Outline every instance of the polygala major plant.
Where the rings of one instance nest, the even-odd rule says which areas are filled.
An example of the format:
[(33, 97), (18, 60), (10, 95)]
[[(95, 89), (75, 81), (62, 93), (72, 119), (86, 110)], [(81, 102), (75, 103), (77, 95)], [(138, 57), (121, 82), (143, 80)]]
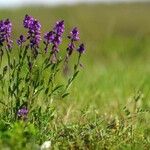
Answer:
[[(60, 54), (60, 45), (62, 44), (63, 34), (65, 30), (65, 26), (64, 21), (57, 21), (52, 30), (45, 33), (43, 38), (41, 32), (41, 26), (40, 22), (33, 17), (26, 14), (23, 22), (23, 26), (27, 31), (27, 35), (20, 35), (16, 42), (18, 46), (18, 53), (12, 44), (16, 43), (11, 40), (12, 28), (12, 24), (9, 19), (3, 20), (0, 21), (0, 86), (0, 102), (2, 109), (1, 117), (6, 120), (13, 121), (19, 120), (28, 121), (36, 120), (39, 113), (48, 112), (51, 102), (56, 98), (65, 98), (68, 94), (68, 89), (76, 77), (79, 71), (80, 61), (81, 56), (85, 51), (84, 44), (78, 44), (79, 39), (79, 31), (75, 26), (72, 30), (68, 36), (69, 41), (70, 41), (66, 50), (66, 54), (64, 58)], [(66, 84), (62, 84), (58, 82), (57, 77), (68, 64), (70, 56), (71, 56), (74, 50), (78, 53), (77, 63), (74, 66), (73, 74), (67, 80)]]

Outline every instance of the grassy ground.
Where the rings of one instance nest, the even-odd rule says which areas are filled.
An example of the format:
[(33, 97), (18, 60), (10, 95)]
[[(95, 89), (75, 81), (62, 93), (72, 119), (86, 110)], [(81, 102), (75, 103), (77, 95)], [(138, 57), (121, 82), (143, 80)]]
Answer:
[[(12, 10), (0, 10), (0, 18), (9, 18), (13, 21), (14, 38), (25, 32), (23, 29), (21, 20), (22, 20), (25, 14), (33, 15), (40, 20), (43, 25), (43, 32), (44, 32), (51, 28), (56, 20), (64, 19), (67, 27), (66, 30), (69, 31), (73, 26), (77, 26), (80, 28), (81, 38), (86, 44), (87, 51), (82, 60), (84, 68), (73, 85), (70, 91), (70, 96), (63, 100), (54, 101), (54, 106), (56, 106), (57, 112), (56, 118), (51, 123), (50, 131), (39, 140), (37, 135), (33, 135), (33, 139), (37, 139), (39, 145), (45, 140), (52, 139), (52, 148), (57, 149), (136, 149), (134, 150), (150, 149), (150, 121), (149, 123), (150, 116), (149, 112), (150, 104), (150, 49), (150, 3), (146, 4), (102, 5), (85, 5), (66, 7), (66, 6), (54, 8), (36, 8), (24, 8)], [(15, 124), (13, 128), (14, 134), (11, 134), (11, 141), (9, 145), (17, 149), (21, 149), (22, 145), (18, 143), (21, 135), (19, 135), (19, 130)], [(25, 147), (27, 149), (31, 149), (30, 141)], [(14, 139), (17, 132), (19, 138)], [(67, 44), (67, 40), (63, 42)], [(20, 140), (20, 143), (25, 142)], [(36, 143), (36, 140), (31, 143)]]

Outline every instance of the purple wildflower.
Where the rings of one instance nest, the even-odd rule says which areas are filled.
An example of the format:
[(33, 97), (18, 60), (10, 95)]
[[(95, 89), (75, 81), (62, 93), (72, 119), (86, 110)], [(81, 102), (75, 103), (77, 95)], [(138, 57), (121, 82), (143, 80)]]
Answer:
[(80, 54), (84, 53), (85, 49), (85, 47), (83, 43), (82, 43), (77, 50)]
[(23, 119), (27, 119), (28, 111), (28, 110), (26, 106), (24, 106), (18, 110), (17, 115), (18, 117)]
[(7, 20), (1, 20), (0, 23), (0, 45), (3, 46), (3, 43), (6, 42), (8, 48), (10, 49), (12, 46), (12, 40), (10, 39), (12, 30), (12, 24), (9, 19), (5, 19)]
[(53, 41), (54, 49), (54, 50), (58, 50), (58, 46), (61, 44), (62, 40), (63, 39), (59, 36), (56, 36)]
[(25, 28), (31, 28), (32, 24), (33, 24), (34, 18), (31, 16), (25, 15), (25, 17), (23, 21), (23, 24)]
[(75, 43), (74, 42), (79, 40), (80, 39), (79, 36), (79, 32), (77, 28), (78, 27), (74, 27), (70, 33), (71, 34), (67, 37), (70, 39), (70, 44), (69, 42), (67, 49), (69, 57), (72, 53), (75, 47)]
[(62, 41), (62, 35), (64, 32), (65, 26), (64, 25), (64, 21), (63, 20), (61, 21), (57, 21), (54, 27), (55, 38), (54, 39), (52, 42), (53, 46), (52, 45), (52, 50), (54, 53), (59, 51), (59, 49), (58, 48)]
[(62, 36), (62, 35), (64, 32), (65, 27), (64, 24), (64, 20), (60, 21), (57, 21), (54, 27), (54, 31), (56, 35), (61, 36)]
[(26, 15), (23, 22), (24, 27), (28, 29), (28, 35), (27, 39), (31, 40), (30, 41), (30, 45), (31, 49), (35, 50), (34, 51), (33, 50), (35, 57), (38, 53), (37, 49), (39, 48), (39, 44), (41, 40), (41, 34), (40, 36), (41, 32), (41, 26), (40, 22), (35, 19), (31, 16)]
[(46, 33), (44, 37), (44, 39), (47, 41), (45, 42), (49, 44), (52, 43), (55, 37), (54, 33), (55, 32), (51, 31), (47, 33)]
[(78, 41), (80, 39), (79, 36), (79, 32), (77, 28), (78, 27), (74, 27), (70, 33), (70, 36), (67, 37), (73, 41)]
[(69, 57), (72, 53), (75, 47), (74, 43), (72, 42), (68, 44), (68, 48), (67, 49)]
[(47, 53), (48, 45), (52, 43), (53, 43), (53, 41), (55, 38), (55, 36), (53, 31), (49, 31), (51, 32), (47, 32), (44, 36), (44, 41), (45, 39), (44, 44), (46, 45), (45, 50)]
[(26, 38), (22, 35), (21, 34), (18, 40), (17, 39), (17, 43), (20, 47), (26, 40)]
[(61, 21), (57, 21), (53, 29), (53, 31), (51, 31), (45, 34), (44, 39), (45, 40), (44, 43), (46, 46), (45, 50), (47, 53), (47, 51), (49, 44), (52, 44), (52, 59), (51, 57), (52, 62), (56, 62), (57, 60), (57, 55), (56, 55), (59, 50), (59, 48), (58, 48), (62, 41), (62, 36), (64, 32), (65, 28), (64, 22), (63, 20)]

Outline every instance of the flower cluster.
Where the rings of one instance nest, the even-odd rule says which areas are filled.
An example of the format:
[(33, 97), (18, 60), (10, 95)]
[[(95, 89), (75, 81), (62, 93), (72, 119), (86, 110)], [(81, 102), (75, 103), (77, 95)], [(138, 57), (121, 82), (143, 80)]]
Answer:
[(51, 61), (54, 62), (58, 61), (57, 60), (57, 56), (56, 55), (59, 50), (59, 45), (61, 44), (62, 40), (62, 36), (64, 32), (65, 26), (64, 27), (64, 22), (63, 20), (61, 21), (57, 21), (52, 31), (48, 32), (44, 35), (44, 43), (46, 47), (45, 48), (45, 52), (47, 52), (48, 48), (49, 45), (52, 44), (52, 52), (51, 50), (52, 56)]
[(64, 27), (64, 22), (63, 20), (61, 21), (57, 21), (53, 29), (53, 31), (51, 31), (45, 34), (44, 39), (45, 40), (44, 43), (46, 46), (45, 50), (47, 53), (48, 45), (50, 44), (54, 45), (52, 47), (52, 52), (55, 53), (59, 51), (59, 50), (58, 48), (62, 41), (62, 36), (64, 32), (65, 26)]
[(33, 52), (35, 56), (39, 53), (38, 52), (37, 49), (39, 48), (39, 44), (41, 40), (41, 34), (40, 36), (41, 32), (41, 25), (39, 21), (35, 19), (31, 16), (26, 15), (23, 22), (24, 27), (28, 29), (28, 35), (27, 39), (31, 40), (30, 41), (30, 45), (31, 49), (35, 50)]
[(46, 53), (48, 49), (48, 45), (52, 43), (55, 37), (54, 38), (54, 34), (53, 31), (51, 31), (49, 32), (44, 35), (44, 40), (45, 38), (44, 44), (46, 45), (45, 49)]
[[(47, 32), (44, 36), (45, 52), (49, 51), (48, 50), (49, 45), (52, 45), (51, 53), (52, 53), (53, 60), (56, 59), (56, 55), (59, 50), (59, 46), (62, 42), (62, 36), (64, 32), (65, 27), (64, 22), (64, 20), (60, 20), (62, 21), (57, 21), (52, 31)], [(41, 24), (35, 19), (31, 16), (26, 15), (23, 22), (24, 27), (28, 29), (28, 35), (27, 39), (30, 39), (30, 43), (31, 49), (33, 49), (34, 54), (37, 55), (38, 53), (37, 49), (39, 48), (39, 44), (41, 39), (40, 30), (41, 32)], [(70, 44), (69, 42), (67, 49), (69, 57), (70, 56), (75, 48), (76, 48), (75, 43), (77, 40), (78, 42), (80, 38), (79, 36), (79, 32), (77, 28), (78, 27), (74, 27), (70, 33), (71, 34), (67, 37), (70, 39)], [(23, 42), (25, 42), (25, 39), (23, 35), (21, 35), (19, 39), (17, 41), (18, 45), (22, 45)], [(81, 44), (77, 50), (79, 53), (83, 53), (85, 51), (84, 44)]]
[[(1, 83), (0, 93), (7, 97), (11, 99), (13, 103), (10, 103), (10, 107), (12, 113), (12, 117), (15, 117), (15, 119), (20, 119), (25, 121), (29, 117), (37, 117), (28, 114), (38, 110), (38, 113), (41, 113), (43, 102), (46, 107), (49, 102), (56, 97), (65, 98), (68, 94), (68, 90), (70, 86), (75, 79), (79, 71), (81, 54), (85, 51), (84, 44), (81, 44), (77, 49), (76, 42), (80, 39), (79, 35), (79, 31), (76, 27), (72, 29), (68, 37), (70, 42), (67, 49), (66, 58), (58, 57), (60, 44), (62, 44), (62, 40), (65, 29), (64, 20), (57, 21), (52, 30), (48, 32), (44, 35), (43, 40), (45, 46), (45, 50), (39, 49), (41, 38), (41, 26), (40, 22), (31, 16), (25, 15), (23, 22), (24, 29), (27, 29), (27, 35), (25, 36), (21, 34), (17, 40), (17, 45), (19, 46), (18, 53), (16, 53), (16, 61), (13, 54), (10, 50), (12, 49), (12, 43), (11, 39), (12, 25), (9, 19), (4, 20), (0, 21), (0, 73), (1, 71), (0, 77), (2, 81)], [(69, 57), (75, 49), (78, 53), (77, 61), (74, 65), (73, 72), (71, 76), (67, 80), (67, 82), (62, 84), (56, 83), (58, 73), (62, 73), (62, 69), (67, 69)], [(34, 109), (32, 104), (35, 104), (35, 100), (41, 99), (43, 97), (41, 105), (38, 104)], [(6, 49), (6, 61), (3, 61), (3, 54), (5, 54)], [(46, 112), (49, 108), (49, 105), (45, 110)], [(50, 49), (49, 54), (45, 53)], [(5, 85), (7, 90), (3, 90)]]
[(12, 30), (12, 24), (9, 19), (5, 19), (7, 20), (1, 20), (0, 23), (0, 44), (2, 47), (5, 41), (7, 46), (9, 49), (12, 47), (12, 40), (10, 39)]
[(79, 36), (79, 32), (77, 28), (78, 27), (76, 27), (71, 30), (73, 31), (71, 31), (69, 36), (68, 37), (70, 40), (70, 42), (67, 49), (68, 53), (68, 55), (71, 55), (75, 47), (75, 43), (74, 42), (79, 40), (80, 39)]
[[(73, 31), (71, 31), (69, 36), (68, 37), (70, 40), (70, 44), (69, 42), (67, 49), (69, 57), (70, 56), (75, 48), (76, 48), (75, 43), (77, 40), (78, 42), (80, 38), (79, 35), (79, 29), (78, 31), (77, 27), (76, 27), (71, 30)], [(77, 50), (80, 54), (84, 52), (85, 50), (84, 44), (81, 44)]]

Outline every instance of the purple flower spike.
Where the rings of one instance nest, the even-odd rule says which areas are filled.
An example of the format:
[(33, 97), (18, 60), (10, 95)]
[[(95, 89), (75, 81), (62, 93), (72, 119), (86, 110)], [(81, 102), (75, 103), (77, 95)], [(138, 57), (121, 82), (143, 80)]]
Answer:
[[(62, 21), (57, 21), (53, 29), (53, 31), (51, 31), (45, 34), (44, 39), (44, 43), (46, 46), (45, 50), (47, 53), (48, 45), (51, 44), (52, 44), (52, 53), (57, 53), (59, 50), (59, 45), (61, 44), (62, 40), (62, 36), (64, 32), (65, 27), (63, 19)], [(56, 54), (55, 55), (56, 57)]]
[(70, 33), (71, 34), (67, 37), (70, 39), (70, 42), (67, 48), (68, 54), (70, 56), (75, 48), (75, 41), (78, 41), (80, 39), (79, 36), (79, 32), (77, 28), (78, 27), (74, 27)]
[(35, 56), (39, 53), (38, 52), (37, 49), (39, 48), (39, 44), (41, 40), (41, 34), (40, 36), (41, 32), (41, 26), (40, 22), (35, 19), (31, 16), (26, 15), (23, 22), (24, 27), (28, 29), (28, 35), (27, 39), (31, 40), (30, 41), (30, 45), (31, 49), (35, 50), (33, 52)]
[(3, 46), (3, 44), (5, 41), (9, 49), (13, 46), (12, 45), (13, 41), (10, 39), (12, 30), (12, 24), (9, 19), (5, 19), (7, 20), (1, 20), (0, 23), (0, 45)]
[(23, 23), (24, 27), (26, 28), (30, 28), (32, 26), (34, 19), (32, 16), (25, 15), (25, 17)]
[(83, 43), (82, 43), (77, 50), (80, 54), (84, 53), (85, 51), (85, 47)]
[(65, 27), (64, 24), (64, 20), (60, 21), (57, 21), (55, 26), (54, 27), (54, 31), (57, 35), (62, 36), (62, 35), (64, 32)]
[(18, 40), (17, 39), (17, 43), (20, 47), (26, 40), (26, 38), (22, 35), (21, 34)]
[(28, 111), (28, 110), (26, 106), (24, 106), (18, 110), (17, 115), (18, 117), (23, 119), (27, 119)]
[(78, 41), (80, 39), (79, 36), (79, 32), (76, 26), (75, 28), (72, 28), (74, 29), (70, 32), (70, 36), (67, 37), (69, 38), (73, 41)]
[(46, 33), (44, 37), (44, 39), (47, 41), (45, 42), (49, 44), (52, 43), (55, 37), (54, 33), (52, 32), (54, 31), (49, 31), (51, 32)]
[(64, 21), (63, 20), (61, 21), (57, 21), (54, 27), (55, 39), (54, 37), (53, 44), (52, 51), (54, 51), (58, 52), (60, 50), (58, 48), (62, 41), (62, 35), (64, 32), (65, 26), (64, 25)]

